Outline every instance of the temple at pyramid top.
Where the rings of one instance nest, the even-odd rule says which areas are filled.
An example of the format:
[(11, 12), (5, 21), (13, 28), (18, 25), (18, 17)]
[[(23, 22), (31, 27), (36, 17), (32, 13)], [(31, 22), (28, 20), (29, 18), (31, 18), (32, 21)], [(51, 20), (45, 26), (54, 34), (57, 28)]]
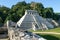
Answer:
[(36, 14), (38, 12), (35, 10), (26, 10), (25, 13), (25, 14), (29, 13), (27, 14)]
[(39, 30), (46, 30), (52, 28), (54, 28), (54, 26), (42, 17), (40, 16), (36, 10), (26, 10), (25, 12), (25, 16), (24, 14), (23, 16), (17, 23), (16, 27), (24, 30), (30, 30), (28, 29)]

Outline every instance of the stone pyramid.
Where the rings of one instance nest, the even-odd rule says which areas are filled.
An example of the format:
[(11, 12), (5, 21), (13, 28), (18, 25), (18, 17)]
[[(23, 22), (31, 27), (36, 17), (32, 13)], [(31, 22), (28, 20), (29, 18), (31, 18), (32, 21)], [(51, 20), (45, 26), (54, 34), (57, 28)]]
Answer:
[(26, 10), (25, 12), (25, 16), (24, 14), (23, 16), (17, 23), (16, 27), (20, 28), (24, 30), (28, 30), (31, 29), (36, 30), (40, 30), (38, 29), (44, 30), (52, 28), (54, 28), (54, 26), (45, 19), (39, 15), (37, 11), (35, 10)]

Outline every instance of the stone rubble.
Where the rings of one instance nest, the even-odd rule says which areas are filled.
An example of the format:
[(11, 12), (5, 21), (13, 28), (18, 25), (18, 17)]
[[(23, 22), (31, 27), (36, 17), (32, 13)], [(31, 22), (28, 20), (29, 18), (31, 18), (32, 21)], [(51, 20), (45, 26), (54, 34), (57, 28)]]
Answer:
[(9, 29), (9, 34), (10, 40), (47, 40), (42, 37), (31, 32), (21, 30), (23, 31), (20, 30), (22, 29), (16, 29), (13, 28)]

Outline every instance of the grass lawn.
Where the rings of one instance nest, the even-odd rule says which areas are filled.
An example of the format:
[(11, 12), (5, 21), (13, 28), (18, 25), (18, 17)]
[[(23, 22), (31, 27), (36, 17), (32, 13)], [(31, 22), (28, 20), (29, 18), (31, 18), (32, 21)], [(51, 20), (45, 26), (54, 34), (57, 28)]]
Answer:
[(48, 40), (60, 40), (60, 35), (56, 35), (50, 34), (37, 34)]
[(58, 28), (56, 28), (47, 30), (41, 31), (43, 30), (36, 30), (38, 31), (29, 30), (32, 32), (55, 32), (60, 33), (60, 27)]
[[(52, 34), (45, 34), (41, 33), (43, 34), (39, 33), (37, 34), (48, 40), (60, 40), (60, 35)], [(46, 30), (43, 31), (39, 30), (36, 31), (30, 30), (32, 32), (53, 32), (60, 33), (60, 27), (58, 28), (57, 28)]]
[(0, 40), (8, 40), (8, 38), (3, 38), (1, 39)]
[(8, 40), (8, 38), (4, 39), (0, 39), (1, 40)]

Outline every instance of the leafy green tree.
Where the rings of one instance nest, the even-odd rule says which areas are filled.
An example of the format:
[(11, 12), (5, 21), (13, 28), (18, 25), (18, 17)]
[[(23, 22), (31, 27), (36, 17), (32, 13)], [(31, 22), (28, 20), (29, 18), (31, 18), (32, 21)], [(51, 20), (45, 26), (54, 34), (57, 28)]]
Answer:
[(45, 14), (44, 17), (49, 18), (53, 18), (54, 13), (52, 8), (45, 8), (44, 11)]
[(31, 4), (31, 8), (34, 10), (36, 10), (40, 13), (38, 14), (42, 16), (44, 8), (43, 4), (42, 3), (38, 3), (32, 2)]
[(3, 21), (1, 17), (0, 18), (0, 23), (3, 23)]
[(49, 7), (45, 8), (44, 7), (42, 3), (30, 2), (32, 3), (27, 3), (24, 1), (20, 2), (19, 2), (15, 5), (14, 5), (10, 8), (4, 6), (0, 6), (0, 23), (4, 23), (8, 20), (13, 20), (11, 21), (17, 22), (24, 14), (26, 9), (27, 10), (37, 10), (39, 14), (39, 15), (45, 18), (53, 18), (54, 20), (58, 19), (57, 20), (59, 19), (59, 15), (58, 15), (53, 12), (53, 8), (50, 7), (48, 8)]
[(7, 16), (10, 9), (4, 6), (1, 6), (0, 9), (0, 16), (2, 19), (4, 24), (4, 22)]

